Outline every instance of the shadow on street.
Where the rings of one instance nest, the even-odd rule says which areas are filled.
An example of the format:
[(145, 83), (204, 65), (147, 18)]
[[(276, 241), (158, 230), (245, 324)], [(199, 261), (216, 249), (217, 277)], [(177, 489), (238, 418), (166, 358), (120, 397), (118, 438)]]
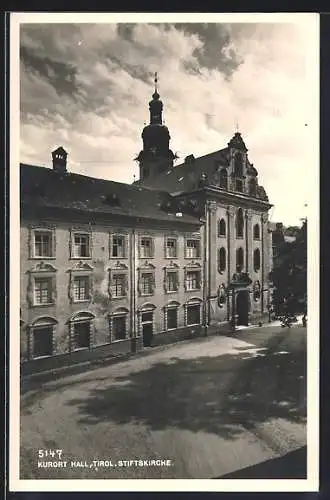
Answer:
[(195, 359), (180, 359), (172, 358), (170, 362), (156, 364), (149, 368), (129, 375), (116, 377), (106, 388), (95, 389), (82, 399), (71, 399), (68, 404), (78, 407), (81, 416), (78, 422), (91, 425), (101, 422), (112, 421), (119, 424), (139, 422), (154, 431), (172, 427), (189, 430), (194, 432), (203, 431), (217, 434), (228, 439), (234, 439), (246, 429), (253, 429), (258, 424), (274, 418), (281, 418), (291, 421), (304, 423), (306, 416), (306, 351), (302, 349), (291, 352), (278, 352), (284, 336), (279, 336), (271, 339), (260, 356), (253, 357), (242, 350), (236, 355), (223, 355), (216, 357), (203, 357)]
[(249, 467), (215, 478), (216, 479), (307, 479), (307, 448), (306, 446), (286, 454), (282, 457), (269, 460), (253, 466)]

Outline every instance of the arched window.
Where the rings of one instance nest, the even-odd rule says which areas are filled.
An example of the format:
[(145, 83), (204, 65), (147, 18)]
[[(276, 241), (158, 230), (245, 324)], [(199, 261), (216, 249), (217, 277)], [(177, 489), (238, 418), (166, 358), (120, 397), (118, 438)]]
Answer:
[(249, 195), (252, 196), (256, 196), (256, 180), (253, 178), (251, 178), (249, 182)]
[(225, 236), (226, 236), (226, 223), (224, 219), (223, 218), (218, 221), (218, 237)]
[(244, 252), (242, 248), (241, 247), (236, 250), (236, 268), (237, 272), (242, 272), (244, 265)]
[(260, 251), (258, 248), (254, 250), (253, 259), (254, 268), (255, 272), (259, 271), (260, 269)]
[(259, 224), (255, 224), (257, 225), (254, 225), (253, 234), (254, 234), (254, 238), (255, 240), (259, 240), (260, 238), (260, 228)]
[(51, 317), (41, 317), (34, 321), (34, 323), (30, 327), (30, 352), (33, 358), (49, 356), (53, 355), (54, 348), (53, 344), (54, 344), (55, 329), (58, 321)]
[(240, 152), (236, 153), (234, 161), (234, 172), (236, 177), (243, 177), (243, 158), (242, 153), (238, 153)]
[(236, 237), (239, 238), (243, 238), (244, 232), (244, 219), (243, 212), (241, 208), (239, 208), (236, 215)]
[(227, 170), (224, 168), (220, 170), (220, 178), (219, 185), (220, 183), (220, 188), (226, 189), (227, 191), (228, 187), (228, 177)]
[(69, 324), (70, 334), (70, 351), (78, 350), (83, 349), (88, 349), (91, 347), (93, 334), (94, 321), (95, 315), (87, 311), (79, 312), (72, 317)]
[(226, 268), (226, 249), (223, 247), (221, 247), (218, 251), (218, 270), (221, 274)]
[(128, 332), (128, 313), (129, 313), (128, 309), (124, 307), (119, 307), (114, 312), (109, 315), (109, 330), (110, 342), (114, 342), (124, 340), (127, 338)]

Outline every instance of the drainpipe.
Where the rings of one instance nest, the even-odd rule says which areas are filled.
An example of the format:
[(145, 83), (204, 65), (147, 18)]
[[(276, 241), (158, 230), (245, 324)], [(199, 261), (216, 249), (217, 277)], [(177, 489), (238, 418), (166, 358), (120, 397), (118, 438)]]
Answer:
[(263, 213), (261, 216), (261, 226), (262, 230), (261, 235), (261, 284), (261, 306), (262, 316), (264, 312), (264, 236), (265, 236), (264, 232), (264, 228)]
[[(227, 258), (228, 280), (228, 287), (231, 281), (230, 275), (231, 277), (231, 245), (230, 241), (231, 237), (231, 226), (230, 221), (231, 223), (230, 216), (230, 209), (228, 206), (227, 213)], [(231, 307), (230, 302), (230, 296), (228, 292), (227, 295), (227, 320), (229, 323), (230, 319), (230, 311)]]
[(209, 277), (208, 274), (207, 260), (208, 252), (208, 222), (209, 216), (207, 207), (205, 205), (205, 215), (203, 245), (203, 328), (205, 336), (207, 336), (208, 316), (207, 293)]
[(137, 343), (136, 336), (137, 338), (136, 325), (136, 256), (135, 247), (136, 233), (133, 227), (130, 240), (130, 264), (131, 262), (130, 268), (131, 272), (130, 273), (130, 288), (131, 294), (130, 292), (131, 310), (130, 320), (131, 336), (131, 347), (133, 352), (136, 352), (137, 348)]
[(208, 292), (207, 290), (208, 297), (208, 303), (207, 301), (208, 308), (208, 314), (207, 321), (208, 325), (210, 324), (211, 310), (211, 283), (212, 267), (212, 263), (214, 266), (214, 262), (211, 262), (211, 235), (212, 231), (211, 224), (212, 219), (211, 214), (211, 207), (208, 203), (208, 216), (207, 220), (208, 232), (208, 252), (206, 258), (207, 263), (208, 267)]

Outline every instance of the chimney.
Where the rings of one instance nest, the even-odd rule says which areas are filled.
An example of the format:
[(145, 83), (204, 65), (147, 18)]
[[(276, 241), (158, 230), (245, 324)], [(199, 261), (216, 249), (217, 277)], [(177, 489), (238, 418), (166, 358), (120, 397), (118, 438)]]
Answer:
[(62, 173), (66, 173), (67, 171), (67, 153), (64, 149), (63, 147), (58, 148), (52, 152), (52, 158), (54, 172), (55, 171)]
[(195, 160), (195, 158), (193, 154), (189, 154), (191, 155), (186, 156), (184, 162), (186, 164), (193, 164)]

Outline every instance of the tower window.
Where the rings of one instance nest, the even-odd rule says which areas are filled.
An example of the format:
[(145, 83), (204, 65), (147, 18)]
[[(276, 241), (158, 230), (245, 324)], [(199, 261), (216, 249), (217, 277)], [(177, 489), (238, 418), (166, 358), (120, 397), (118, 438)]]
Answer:
[(236, 153), (234, 163), (234, 172), (236, 177), (242, 177), (243, 175), (243, 158), (241, 153)]
[(260, 228), (259, 224), (255, 224), (257, 225), (254, 225), (253, 234), (254, 232), (254, 238), (255, 240), (259, 240), (260, 238)]
[(251, 180), (250, 178), (249, 185), (249, 194), (252, 196), (256, 196), (256, 181), (253, 177)]
[(241, 192), (243, 192), (243, 181), (240, 179), (236, 179), (235, 184), (236, 191)]
[(226, 236), (226, 223), (224, 219), (222, 217), (222, 219), (218, 221), (218, 237), (225, 236)]
[(254, 250), (253, 259), (254, 264), (254, 268), (255, 272), (258, 272), (260, 269), (260, 251), (258, 248)]
[(236, 268), (237, 272), (242, 272), (244, 265), (244, 252), (242, 248), (241, 247), (236, 250)]
[(223, 247), (221, 247), (218, 252), (218, 270), (221, 274), (226, 268), (226, 249)]
[(236, 237), (239, 238), (243, 238), (244, 232), (244, 221), (243, 212), (241, 208), (239, 208), (236, 215)]

